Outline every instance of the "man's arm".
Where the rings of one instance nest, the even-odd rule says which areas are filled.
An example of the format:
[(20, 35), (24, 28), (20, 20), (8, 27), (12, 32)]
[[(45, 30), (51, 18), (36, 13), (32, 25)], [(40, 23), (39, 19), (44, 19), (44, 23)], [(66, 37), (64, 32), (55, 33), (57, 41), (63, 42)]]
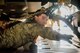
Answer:
[(30, 30), (32, 31), (32, 35), (35, 36), (35, 35), (39, 35), (44, 38), (51, 39), (49, 40), (53, 40), (57, 39), (58, 41), (60, 34), (61, 36), (61, 34), (53, 30), (51, 29), (53, 28), (39, 26), (40, 25), (36, 25)]
[(42, 35), (41, 36), (48, 39), (53, 40), (59, 40), (59, 36), (62, 35), (56, 31), (55, 31), (51, 28), (44, 28), (42, 32)]

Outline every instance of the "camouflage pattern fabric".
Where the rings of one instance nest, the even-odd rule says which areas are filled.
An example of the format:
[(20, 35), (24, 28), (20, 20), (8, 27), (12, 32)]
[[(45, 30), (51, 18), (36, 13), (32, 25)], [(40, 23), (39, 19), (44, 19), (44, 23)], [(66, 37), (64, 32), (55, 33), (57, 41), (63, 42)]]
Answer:
[(30, 42), (33, 42), (36, 36), (40, 35), (41, 36), (44, 38), (45, 38), (52, 39), (50, 40), (56, 39), (56, 36), (58, 40), (58, 34), (60, 37), (60, 34), (58, 32), (54, 31), (50, 28), (46, 28), (42, 26), (37, 23), (19, 23), (9, 28), (4, 30), (3, 34), (0, 35), (0, 48), (17, 48), (26, 44)]

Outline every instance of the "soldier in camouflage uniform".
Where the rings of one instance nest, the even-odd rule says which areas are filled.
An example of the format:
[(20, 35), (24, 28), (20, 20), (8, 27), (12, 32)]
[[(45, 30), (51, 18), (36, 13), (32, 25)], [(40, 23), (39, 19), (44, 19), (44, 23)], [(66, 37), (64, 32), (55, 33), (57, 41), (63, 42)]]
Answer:
[(21, 23), (15, 24), (15, 25), (8, 28), (4, 30), (4, 32), (0, 34), (0, 46), (1, 50), (3, 48), (17, 48), (26, 44), (30, 42), (34, 42), (35, 38), (39, 35), (43, 37), (43, 38), (47, 38), (51, 40), (56, 39), (57, 36), (58, 38), (58, 35), (61, 35), (57, 32), (52, 30), (52, 28), (46, 27), (43, 26), (46, 24), (47, 20), (47, 15), (43, 13), (40, 14), (36, 15), (34, 18), (34, 23), (33, 21), (28, 23), (24, 22), (19, 22)]
[[(36, 15), (36, 16), (35, 15), (33, 19), (31, 18), (31, 22), (30, 19), (27, 19), (27, 21), (29, 20), (30, 22), (18, 22), (16, 21), (16, 22), (14, 21), (12, 22), (9, 21), (11, 23), (5, 25), (5, 29), (3, 31), (1, 31), (1, 33), (0, 33), (0, 49), (4, 49), (4, 48), (18, 48), (18, 47), (24, 46), (25, 47), (24, 45), (26, 44), (29, 47), (30, 45), (29, 46), (27, 44), (30, 44), (31, 43), (31, 44), (34, 44), (35, 43), (35, 40), (38, 35), (42, 36), (43, 38), (47, 38), (53, 40), (53, 39), (57, 39), (55, 37), (58, 37), (58, 35), (61, 35), (57, 32), (52, 30), (52, 28), (49, 28), (49, 27), (44, 27), (45, 24), (46, 24), (47, 21), (47, 17), (45, 13), (41, 13)], [(6, 28), (6, 25), (9, 26)], [(22, 13), (23, 14), (23, 13)], [(24, 16), (24, 15), (23, 15)], [(3, 28), (3, 27), (2, 28)]]

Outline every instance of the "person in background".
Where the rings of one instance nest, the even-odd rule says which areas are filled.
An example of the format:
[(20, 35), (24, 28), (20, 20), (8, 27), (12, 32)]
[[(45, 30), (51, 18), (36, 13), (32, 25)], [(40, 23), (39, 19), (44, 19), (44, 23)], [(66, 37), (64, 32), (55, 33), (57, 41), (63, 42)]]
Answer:
[[(79, 11), (77, 7), (72, 4), (71, 5), (71, 0), (58, 0), (58, 4), (56, 4), (60, 7), (53, 12), (57, 15), (60, 15), (61, 17), (67, 19), (71, 24), (73, 16), (72, 15), (78, 11)], [(65, 24), (64, 26), (66, 26)]]

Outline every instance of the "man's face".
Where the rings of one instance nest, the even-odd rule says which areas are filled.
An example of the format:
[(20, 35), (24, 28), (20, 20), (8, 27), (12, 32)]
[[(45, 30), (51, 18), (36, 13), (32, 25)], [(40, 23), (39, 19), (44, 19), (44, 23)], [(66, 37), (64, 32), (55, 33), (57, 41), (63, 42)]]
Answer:
[(38, 16), (35, 16), (35, 20), (38, 21), (36, 22), (42, 25), (45, 25), (47, 23), (48, 17), (46, 14), (42, 14)]

